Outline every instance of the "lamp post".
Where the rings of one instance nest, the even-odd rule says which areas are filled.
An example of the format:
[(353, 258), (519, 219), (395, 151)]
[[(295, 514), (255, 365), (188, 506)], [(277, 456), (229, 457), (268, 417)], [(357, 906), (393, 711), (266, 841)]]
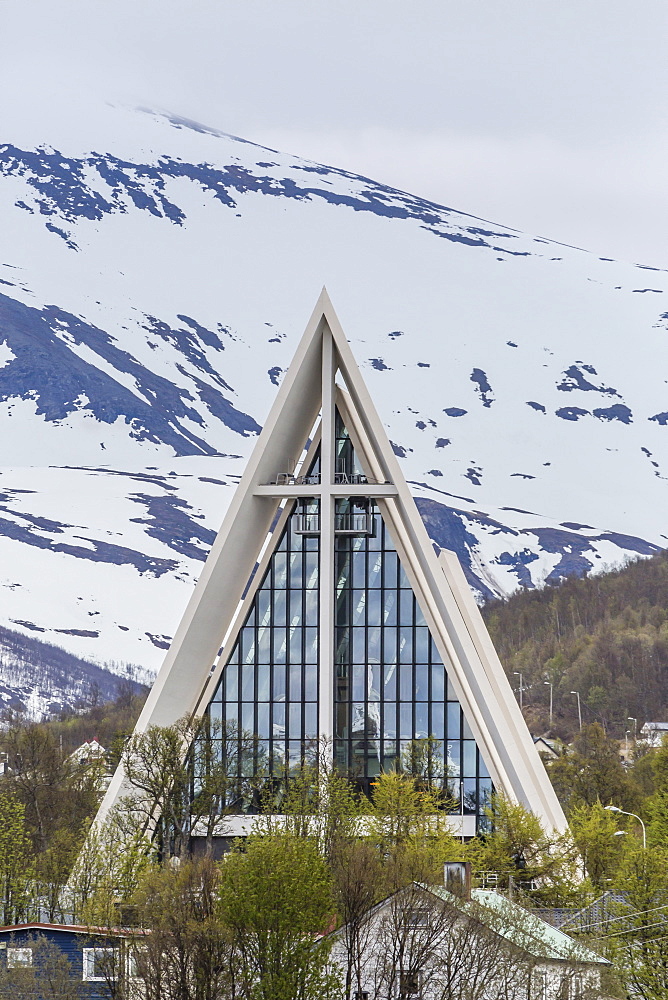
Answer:
[(545, 680), (544, 684), (549, 686), (550, 690), (549, 715), (549, 723), (550, 729), (552, 728), (553, 718), (553, 682)]
[(514, 675), (519, 676), (519, 687), (520, 705), (520, 709), (523, 710), (523, 689), (524, 691), (523, 682), (523, 676), (522, 672), (513, 671)]
[(632, 721), (634, 724), (634, 731), (633, 729), (634, 737), (634, 746), (637, 741), (637, 719), (633, 717), (627, 717), (627, 721)]
[[(640, 824), (641, 824), (643, 837), (643, 848), (646, 849), (646, 829), (643, 820), (636, 814), (625, 811), (614, 805), (608, 805), (604, 807), (607, 811), (628, 816), (637, 819)], [(622, 831), (618, 831), (618, 835), (622, 833)]]
[(582, 730), (582, 723), (581, 706), (580, 693), (576, 691), (569, 692), (577, 697), (578, 711), (579, 725), (580, 733)]
[(628, 738), (631, 732), (627, 730), (625, 733), (625, 757), (627, 762), (628, 762), (629, 747), (629, 742)]

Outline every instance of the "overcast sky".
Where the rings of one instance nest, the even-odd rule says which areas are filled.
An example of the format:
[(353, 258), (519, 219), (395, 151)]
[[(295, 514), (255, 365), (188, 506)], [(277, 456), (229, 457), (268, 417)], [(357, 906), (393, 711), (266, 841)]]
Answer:
[(107, 100), (171, 110), (260, 143), (349, 169), (482, 217), (624, 259), (668, 268), (668, 155), (668, 3), (659, 0), (236, 0), (0, 0), (0, 104), (27, 90), (96, 92)]

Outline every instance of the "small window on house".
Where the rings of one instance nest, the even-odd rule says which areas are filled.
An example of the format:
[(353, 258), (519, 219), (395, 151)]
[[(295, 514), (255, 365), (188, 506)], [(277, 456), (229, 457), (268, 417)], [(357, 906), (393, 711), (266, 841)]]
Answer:
[(547, 1000), (547, 977), (545, 971), (535, 971), (534, 976), (533, 990), (532, 997), (536, 1000)]
[(11, 969), (26, 968), (31, 967), (33, 963), (33, 953), (31, 948), (25, 948), (7, 947), (7, 967)]
[(413, 928), (429, 928), (429, 911), (426, 909), (416, 909), (409, 914), (409, 925)]
[(126, 959), (126, 973), (128, 978), (133, 979), (143, 978), (143, 973), (146, 962), (147, 950), (144, 946), (128, 951)]
[(93, 947), (83, 949), (83, 980), (88, 981), (104, 981), (115, 980), (117, 976), (118, 949), (112, 948)]
[(419, 974), (416, 972), (402, 971), (400, 973), (400, 997), (403, 998), (419, 995)]

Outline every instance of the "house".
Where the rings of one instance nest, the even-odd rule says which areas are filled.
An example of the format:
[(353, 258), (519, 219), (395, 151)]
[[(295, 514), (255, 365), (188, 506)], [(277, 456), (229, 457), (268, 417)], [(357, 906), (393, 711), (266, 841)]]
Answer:
[(527, 1000), (573, 1000), (600, 996), (601, 974), (611, 963), (532, 913), (495, 891), (469, 889), (465, 878), (452, 891), (444, 886), (425, 886), (415, 883), (393, 894), (357, 920), (347, 924), (330, 934), (332, 946), (330, 961), (343, 971), (350, 1000), (412, 1000)]
[(640, 731), (640, 737), (652, 747), (657, 747), (661, 745), (664, 736), (668, 735), (668, 722), (645, 722)]
[(40, 996), (40, 983), (49, 981), (51, 991), (56, 980), (60, 985), (60, 992), (65, 998), (74, 995), (86, 1000), (112, 1000), (117, 995), (116, 984), (122, 981), (126, 987), (122, 995), (129, 1000), (141, 1000), (144, 994), (142, 981), (135, 973), (135, 935), (125, 930), (41, 923), (28, 924), (0, 927), (0, 986), (13, 990), (17, 998)]

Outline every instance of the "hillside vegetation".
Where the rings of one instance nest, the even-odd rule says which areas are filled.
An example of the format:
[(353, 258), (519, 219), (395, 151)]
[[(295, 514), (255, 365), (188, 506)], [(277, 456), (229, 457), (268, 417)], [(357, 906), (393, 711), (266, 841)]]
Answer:
[(610, 735), (622, 739), (627, 729), (633, 734), (635, 718), (638, 730), (647, 720), (660, 721), (668, 718), (668, 552), (662, 552), (650, 558), (635, 561), (612, 573), (565, 581), (557, 587), (521, 592), (504, 601), (489, 602), (482, 611), (501, 660), (517, 692), (520, 684), (515, 672), (522, 673), (524, 713), (533, 733), (549, 732), (549, 683), (553, 683), (553, 734), (570, 739), (578, 729), (577, 697), (571, 692), (580, 692), (583, 723), (600, 722)]

